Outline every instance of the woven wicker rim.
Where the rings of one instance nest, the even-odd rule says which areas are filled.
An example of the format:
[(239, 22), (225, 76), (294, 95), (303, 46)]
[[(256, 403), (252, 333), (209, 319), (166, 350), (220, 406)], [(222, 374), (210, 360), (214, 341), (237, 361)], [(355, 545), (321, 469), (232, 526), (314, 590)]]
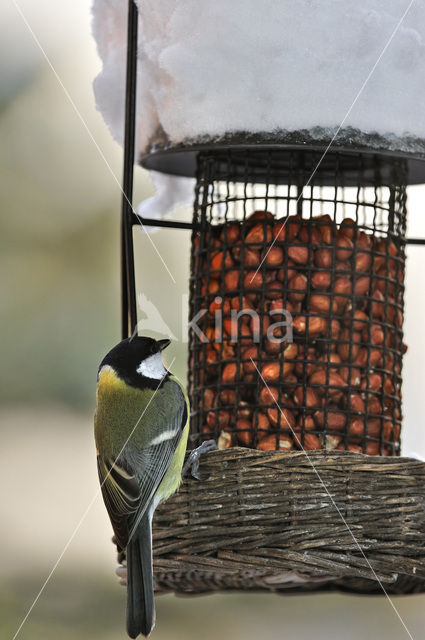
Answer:
[(200, 466), (201, 482), (187, 476), (178, 493), (157, 509), (154, 522), (154, 572), (157, 591), (190, 594), (229, 590), (307, 591), (329, 589), (383, 593), (380, 581), (388, 593), (423, 592), (425, 584), (425, 463), (409, 458), (393, 458), (338, 452), (267, 452), (238, 448), (203, 455)]

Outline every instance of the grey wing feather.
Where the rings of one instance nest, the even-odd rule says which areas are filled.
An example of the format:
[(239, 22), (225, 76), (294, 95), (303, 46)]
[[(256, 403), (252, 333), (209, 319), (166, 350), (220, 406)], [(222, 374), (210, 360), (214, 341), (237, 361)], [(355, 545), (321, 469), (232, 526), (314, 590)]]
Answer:
[(98, 455), (97, 459), (98, 473), (103, 497), (114, 531), (119, 546), (124, 550), (129, 533), (128, 529), (129, 521), (129, 516), (137, 511), (139, 503), (140, 490), (136, 479), (134, 476), (112, 459), (102, 457)]
[(187, 407), (182, 393), (181, 400), (173, 416), (167, 416), (167, 424), (163, 426), (163, 431), (158, 433), (157, 443), (144, 448), (139, 448), (131, 439), (127, 444), (123, 453), (117, 460), (106, 460), (98, 455), (98, 470), (103, 496), (119, 546), (124, 549), (127, 545), (133, 532), (150, 505), (157, 489), (162, 480), (180, 440), (187, 417)]
[(129, 539), (152, 502), (153, 497), (165, 474), (180, 440), (182, 433), (181, 427), (176, 435), (170, 439), (152, 447), (136, 452), (137, 462), (134, 468), (137, 468), (137, 475), (140, 489), (139, 506), (134, 518), (131, 523), (131, 529), (129, 535)]

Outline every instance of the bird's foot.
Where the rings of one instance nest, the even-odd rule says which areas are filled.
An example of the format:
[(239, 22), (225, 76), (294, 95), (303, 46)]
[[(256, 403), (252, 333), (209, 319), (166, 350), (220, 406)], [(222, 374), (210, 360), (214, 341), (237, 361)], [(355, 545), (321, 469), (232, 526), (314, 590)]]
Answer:
[(127, 584), (127, 565), (125, 559), (117, 568), (115, 572), (119, 579), (120, 586), (121, 585), (126, 586)]
[(199, 460), (201, 455), (206, 452), (218, 449), (216, 442), (213, 440), (206, 440), (199, 446), (191, 452), (186, 461), (183, 467), (182, 472), (182, 477), (186, 474), (189, 468), (191, 468), (191, 475), (195, 478), (199, 480), (201, 479), (199, 472)]

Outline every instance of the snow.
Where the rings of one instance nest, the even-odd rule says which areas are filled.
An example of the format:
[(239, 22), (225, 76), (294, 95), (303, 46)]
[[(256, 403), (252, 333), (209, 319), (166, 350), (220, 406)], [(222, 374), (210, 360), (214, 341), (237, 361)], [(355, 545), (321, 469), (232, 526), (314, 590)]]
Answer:
[[(193, 204), (195, 183), (193, 179), (182, 177), (178, 177), (160, 173), (152, 170), (150, 174), (155, 190), (154, 196), (143, 201), (137, 208), (137, 214), (141, 217), (147, 219), (164, 219), (168, 214), (172, 214), (174, 210), (177, 206), (189, 206)], [(148, 233), (152, 233), (158, 230), (158, 227), (144, 227)]]
[[(142, 153), (161, 130), (172, 144), (202, 136), (220, 136), (227, 132), (247, 130), (251, 132), (307, 129), (317, 126), (332, 130), (340, 124), (385, 46), (408, 5), (407, 0), (364, 0), (360, 3), (338, 0), (271, 0), (267, 3), (253, 0), (136, 0), (140, 10), (137, 146)], [(393, 38), (345, 123), (364, 132), (392, 136), (410, 135), (425, 138), (425, 119), (423, 115), (425, 100), (425, 1), (416, 0)], [(94, 83), (97, 105), (116, 139), (122, 142), (127, 5), (124, 0), (93, 0), (93, 30), (104, 66)]]

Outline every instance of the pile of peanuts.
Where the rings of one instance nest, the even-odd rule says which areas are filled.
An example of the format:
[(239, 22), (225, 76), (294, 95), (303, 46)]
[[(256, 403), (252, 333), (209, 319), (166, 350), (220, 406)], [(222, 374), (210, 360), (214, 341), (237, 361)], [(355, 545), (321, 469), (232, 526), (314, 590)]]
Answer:
[[(270, 212), (256, 211), (247, 220), (208, 227), (209, 231), (195, 237), (193, 253), (192, 315), (201, 309), (203, 338), (191, 342), (191, 395), (197, 428), (203, 439), (218, 438), (219, 448), (241, 445), (262, 450), (321, 449), (343, 449), (371, 455), (397, 455), (399, 451), (401, 396), (402, 325), (404, 258), (391, 239), (375, 237), (358, 226), (354, 220), (346, 217), (338, 226), (328, 215), (307, 219), (294, 215), (285, 220), (276, 220)], [(289, 312), (293, 339), (286, 338), (283, 311)], [(221, 327), (217, 326), (217, 314), (221, 314)]]

